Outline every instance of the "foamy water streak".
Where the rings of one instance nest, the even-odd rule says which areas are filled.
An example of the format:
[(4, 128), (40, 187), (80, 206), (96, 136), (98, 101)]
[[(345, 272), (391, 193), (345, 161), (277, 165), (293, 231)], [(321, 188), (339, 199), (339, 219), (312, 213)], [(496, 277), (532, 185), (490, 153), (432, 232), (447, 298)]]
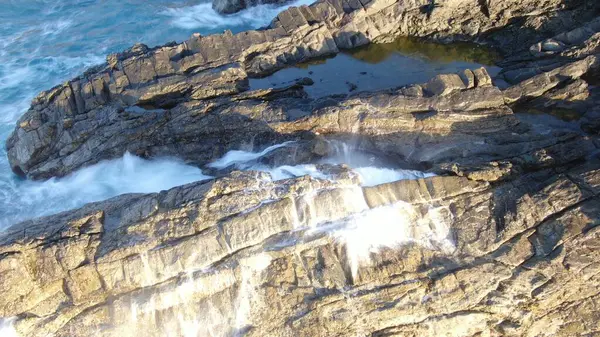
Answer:
[(277, 149), (285, 147), (295, 142), (291, 141), (282, 143), (270, 146), (259, 152), (255, 152), (238, 150), (233, 150), (229, 151), (221, 158), (209, 164), (208, 166), (213, 168), (222, 169), (232, 166), (234, 166), (239, 169), (242, 169), (250, 167), (254, 161), (272, 152)]
[[(252, 322), (251, 318), (252, 312), (262, 300), (256, 290), (256, 280), (260, 278), (260, 273), (270, 265), (272, 259), (266, 252), (255, 255), (239, 259), (237, 267), (231, 266), (232, 270), (227, 271), (202, 268), (198, 266), (191, 267), (182, 274), (177, 285), (150, 293), (142, 291), (140, 295), (130, 299), (129, 310), (129, 318), (121, 321), (115, 328), (122, 337), (133, 337), (142, 334), (169, 337), (192, 337), (205, 336), (218, 337), (235, 336), (237, 331), (241, 331)], [(150, 265), (142, 274), (144, 287), (150, 287), (162, 282)], [(208, 295), (217, 293), (227, 288), (237, 289), (235, 297), (224, 301), (213, 301)]]
[(310, 164), (303, 164), (301, 165), (294, 165), (296, 166), (285, 165), (277, 167), (271, 167), (260, 165), (256, 165), (251, 167), (252, 169), (269, 173), (274, 181), (292, 178), (309, 175), (315, 178), (322, 179), (329, 179), (329, 176), (318, 169), (316, 165)]
[[(268, 172), (275, 181), (285, 179), (308, 175), (320, 179), (329, 179), (328, 175), (318, 169), (317, 165), (313, 164), (286, 165), (275, 167), (264, 165), (256, 162), (261, 158), (278, 149), (292, 145), (296, 142), (291, 141), (270, 146), (261, 151), (254, 152), (250, 151), (236, 150), (229, 151), (221, 158), (209, 164), (208, 166), (217, 169), (224, 169), (230, 167), (242, 170), (254, 170)], [(364, 156), (353, 150), (345, 144), (340, 144), (341, 149), (338, 154), (321, 160), (320, 163), (335, 164), (344, 164), (348, 165), (358, 174), (363, 186), (373, 186), (400, 180), (412, 180), (425, 178), (435, 176), (435, 174), (413, 170), (395, 169), (373, 166), (367, 166), (371, 161)]]
[(227, 15), (221, 15), (212, 8), (212, 3), (209, 2), (187, 7), (169, 8), (162, 12), (165, 15), (172, 17), (171, 24), (178, 27), (189, 29), (210, 27), (215, 28), (235, 26), (245, 26), (260, 27), (268, 25), (281, 11), (292, 6), (308, 5), (315, 1), (309, 0), (299, 0), (284, 6), (279, 6), (271, 4), (263, 4), (248, 8), (238, 13)]
[(250, 317), (253, 306), (253, 301), (258, 301), (258, 295), (256, 291), (257, 284), (255, 284), (255, 280), (260, 278), (257, 275), (268, 267), (271, 262), (271, 257), (265, 253), (245, 259), (240, 262), (241, 273), (241, 279), (237, 299), (235, 322), (235, 327), (237, 331), (242, 331), (245, 327), (251, 323)]
[(156, 192), (192, 182), (209, 179), (199, 168), (187, 165), (180, 161), (172, 159), (145, 160), (128, 153), (121, 158), (100, 163), (77, 171), (70, 175), (63, 178), (55, 178), (42, 182), (31, 181), (15, 182), (0, 189), (0, 229), (25, 219), (51, 214), (78, 207), (90, 202), (102, 200), (125, 193), (147, 193)]
[(395, 181), (404, 180), (415, 180), (435, 176), (435, 174), (418, 171), (414, 170), (394, 169), (374, 167), (357, 167), (353, 169), (358, 173), (362, 183), (362, 186), (374, 186)]
[(15, 318), (10, 318), (4, 319), (0, 318), (0, 336), (5, 337), (19, 337), (19, 336), (15, 330), (13, 325)]

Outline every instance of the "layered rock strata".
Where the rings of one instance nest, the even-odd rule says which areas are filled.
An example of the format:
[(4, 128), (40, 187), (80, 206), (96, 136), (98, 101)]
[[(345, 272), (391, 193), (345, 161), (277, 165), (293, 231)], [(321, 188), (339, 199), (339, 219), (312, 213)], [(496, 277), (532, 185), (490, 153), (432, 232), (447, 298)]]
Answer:
[[(258, 148), (289, 140), (296, 141), (264, 157), (272, 165), (307, 163), (331, 154), (337, 141), (439, 174), (434, 177), (363, 187), (357, 173), (345, 166), (320, 165), (326, 179), (304, 177), (275, 181), (265, 172), (218, 172), (221, 177), (153, 194), (126, 195), (75, 210), (18, 224), (0, 235), (0, 317), (14, 317), (14, 329), (23, 336), (442, 336), (593, 336), (599, 334), (600, 176), (599, 142), (600, 95), (596, 86), (599, 72), (597, 2), (578, 1), (373, 1), (367, 3), (323, 1), (282, 12), (267, 30), (192, 38), (185, 42), (150, 49), (142, 45), (109, 57), (108, 63), (37, 97), (7, 143), (12, 169), (33, 179), (60, 176), (100, 160), (117, 157), (128, 151), (144, 156), (177, 156), (202, 167), (229, 150), (251, 145)], [(402, 34), (440, 39), (479, 39), (516, 53), (504, 61), (500, 77), (492, 79), (484, 69), (440, 75), (425, 83), (384, 91), (312, 99), (303, 90), (306, 79), (285, 88), (250, 90), (248, 78), (267, 75), (285, 66), (374, 41), (382, 41)], [(576, 112), (582, 120), (561, 125), (530, 113), (557, 113)]]
[[(349, 104), (357, 100), (350, 99), (339, 102), (334, 99), (314, 101), (305, 96), (299, 85), (285, 89), (249, 91), (248, 78), (266, 75), (291, 64), (338, 53), (340, 49), (350, 48), (403, 35), (464, 39), (487, 37), (487, 41), (516, 42), (501, 34), (520, 22), (524, 31), (517, 36), (539, 41), (545, 35), (555, 34), (585, 23), (597, 9), (597, 3), (574, 1), (567, 6), (561, 1), (508, 1), (488, 3), (479, 1), (438, 1), (434, 7), (426, 1), (391, 1), (377, 0), (365, 3), (339, 2), (328, 0), (282, 12), (267, 29), (233, 34), (229, 32), (220, 35), (196, 36), (181, 44), (170, 44), (152, 49), (139, 44), (125, 52), (109, 56), (106, 64), (90, 70), (80, 77), (39, 95), (33, 102), (31, 108), (19, 121), (16, 129), (7, 143), (9, 160), (14, 172), (35, 179), (66, 175), (76, 169), (104, 159), (117, 157), (128, 151), (144, 156), (175, 155), (200, 165), (230, 149), (252, 141), (258, 146), (283, 138), (272, 128), (275, 123), (282, 124), (306, 115), (318, 115), (320, 107)], [(471, 97), (453, 97), (458, 101), (472, 99), (491, 101), (484, 106), (469, 108), (507, 111), (498, 93), (488, 89), (480, 98), (470, 91)], [(437, 94), (444, 95), (450, 92), (433, 90), (434, 98), (419, 99), (419, 103), (406, 113), (439, 112), (441, 107), (431, 105)], [(451, 102), (444, 102), (446, 110), (457, 109)], [(404, 95), (422, 95), (417, 88)], [(455, 81), (449, 89), (461, 88), (461, 84)], [(590, 24), (587, 30), (599, 28)], [(550, 24), (551, 18), (561, 23)], [(541, 30), (542, 23), (547, 32)]]
[[(19, 316), (14, 326), (24, 336), (163, 336), (167, 335), (324, 336), (442, 336), (506, 335), (511, 336), (559, 336), (592, 335), (598, 331), (598, 265), (600, 165), (596, 160), (556, 175), (555, 170), (543, 170), (497, 186), (460, 177), (434, 177), (421, 180), (405, 180), (361, 189), (353, 172), (343, 168), (330, 168), (331, 181), (305, 177), (275, 182), (262, 172), (236, 172), (215, 181), (191, 184), (156, 194), (125, 196), (87, 206), (82, 209), (22, 223), (10, 229), (0, 241), (0, 273), (2, 277), (0, 316)], [(392, 235), (396, 241), (380, 238)]]

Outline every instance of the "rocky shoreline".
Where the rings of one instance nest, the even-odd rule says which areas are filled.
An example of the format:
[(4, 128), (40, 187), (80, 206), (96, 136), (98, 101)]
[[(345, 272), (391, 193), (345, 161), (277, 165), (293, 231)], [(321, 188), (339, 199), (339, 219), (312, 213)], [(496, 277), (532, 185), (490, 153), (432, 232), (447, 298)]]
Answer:
[[(467, 1), (373, 0), (369, 2), (329, 0), (283, 11), (265, 30), (192, 37), (185, 43), (149, 48), (141, 44), (107, 58), (107, 63), (37, 96), (6, 144), (13, 171), (34, 180), (66, 175), (80, 168), (130, 152), (144, 157), (175, 156), (201, 167), (218, 178), (148, 195), (125, 195), (60, 214), (17, 224), (0, 235), (0, 317), (16, 317), (15, 328), (22, 336), (182, 336), (191, 331), (192, 336), (592, 336), (599, 333), (600, 181), (600, 5), (592, 1)], [(493, 77), (483, 68), (436, 76), (428, 82), (384, 90), (313, 98), (304, 89), (312, 80), (302, 79), (281, 88), (250, 89), (249, 79), (267, 76), (285, 67), (371, 43), (390, 41), (402, 35), (444, 41), (474, 41), (494, 46), (504, 54), (499, 75)], [(331, 155), (340, 143), (437, 176), (363, 187), (356, 171), (342, 164), (319, 167), (327, 179), (306, 176), (274, 181), (267, 173), (208, 165), (229, 151), (247, 147), (258, 149), (290, 141), (259, 159), (271, 166), (312, 164)], [(543, 113), (577, 120), (567, 126), (548, 122)], [(397, 239), (368, 237), (391, 229)]]
[[(267, 29), (233, 34), (226, 32), (220, 35), (196, 36), (181, 44), (172, 44), (152, 49), (139, 44), (125, 52), (109, 56), (107, 64), (91, 70), (80, 77), (39, 95), (34, 101), (30, 110), (19, 120), (17, 128), (7, 142), (8, 157), (14, 172), (35, 179), (66, 175), (76, 169), (102, 160), (121, 156), (127, 151), (146, 157), (174, 155), (203, 165), (207, 158), (196, 158), (188, 152), (201, 153), (209, 158), (215, 158), (250, 139), (221, 139), (225, 134), (248, 135), (243, 127), (260, 128), (252, 132), (258, 148), (273, 139), (261, 140), (261, 133), (267, 138), (277, 137), (269, 128), (270, 123), (289, 120), (289, 110), (301, 110), (293, 116), (306, 116), (321, 105), (334, 103), (305, 100), (300, 84), (274, 90), (248, 91), (248, 78), (267, 75), (289, 65), (337, 53), (341, 50), (402, 35), (429, 36), (435, 31), (435, 38), (472, 39), (492, 30), (489, 40), (500, 46), (510, 40), (506, 38), (495, 37), (494, 30), (509, 23), (518, 12), (545, 8), (536, 1), (511, 3), (513, 7), (499, 9), (495, 21), (469, 8), (470, 3), (451, 1), (434, 9), (429, 18), (420, 11), (427, 1), (374, 1), (364, 5), (358, 3), (353, 7), (343, 3), (321, 1), (309, 6), (288, 9), (280, 14)], [(571, 60), (580, 59), (593, 54), (597, 45), (596, 34), (585, 38), (599, 27), (592, 21), (574, 29), (562, 42), (563, 52), (555, 48), (550, 54), (558, 53), (552, 66), (560, 66), (569, 53)], [(539, 48), (536, 57), (525, 62), (523, 69), (515, 66), (505, 73), (507, 79), (530, 77), (546, 70), (537, 63), (547, 63), (545, 49), (549, 42), (527, 48)], [(581, 6), (559, 12), (555, 16), (569, 18), (589, 16), (591, 4), (585, 2)], [(562, 1), (547, 1), (547, 12), (543, 10), (537, 20), (554, 13)], [(451, 19), (461, 18), (470, 25), (438, 26)], [(479, 21), (479, 29), (468, 34), (471, 25)], [(196, 131), (202, 124), (214, 130)], [(143, 113), (130, 107), (141, 107), (150, 111)], [(552, 89), (552, 84), (546, 84), (541, 90)], [(194, 124), (192, 135), (185, 128)], [(527, 38), (539, 38), (540, 32)], [(581, 42), (568, 48), (570, 42)], [(234, 107), (236, 114), (226, 112)], [(514, 27), (510, 25), (496, 34)], [(162, 132), (165, 127), (169, 129), (166, 135)], [(527, 29), (519, 37), (527, 36)], [(232, 129), (240, 123), (240, 130)]]

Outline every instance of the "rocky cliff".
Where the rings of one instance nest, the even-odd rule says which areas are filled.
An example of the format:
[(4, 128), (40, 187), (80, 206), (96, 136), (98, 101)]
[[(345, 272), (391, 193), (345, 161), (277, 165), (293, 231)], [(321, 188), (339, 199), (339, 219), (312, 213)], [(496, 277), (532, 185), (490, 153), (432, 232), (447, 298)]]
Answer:
[[(440, 1), (432, 8), (426, 0), (396, 1), (377, 0), (366, 3), (354, 2), (319, 1), (310, 6), (289, 9), (281, 13), (267, 29), (233, 34), (226, 32), (220, 35), (196, 36), (181, 44), (172, 44), (151, 49), (140, 44), (123, 53), (109, 56), (106, 64), (90, 70), (80, 77), (39, 95), (34, 101), (30, 110), (19, 120), (17, 128), (7, 143), (8, 154), (13, 170), (19, 174), (36, 179), (65, 175), (73, 170), (100, 160), (117, 157), (128, 151), (144, 156), (176, 155), (201, 165), (252, 138), (260, 146), (279, 138), (270, 125), (308, 115), (324, 105), (337, 104), (330, 100), (325, 102), (306, 99), (298, 83), (286, 89), (251, 91), (248, 84), (248, 78), (266, 75), (291, 64), (338, 53), (341, 49), (354, 47), (403, 35), (422, 36), (440, 39), (473, 39), (484, 40), (513, 52), (568, 29), (581, 29), (564, 36), (561, 46), (570, 56), (551, 58), (563, 60), (579, 59), (596, 52), (596, 35), (587, 37), (598, 30), (598, 25), (586, 23), (598, 11), (596, 2), (530, 1), (511, 1), (493, 2), (491, 7), (476, 1)], [(556, 60), (547, 68), (529, 64), (523, 58), (507, 67), (508, 79), (524, 79), (559, 66)], [(543, 59), (551, 43), (545, 42), (536, 49), (538, 57)], [(424, 102), (415, 112), (436, 111)], [(509, 33), (518, 28), (519, 34)], [(555, 48), (548, 53), (560, 51)]]
[[(6, 147), (15, 173), (37, 179), (68, 174), (79, 168), (129, 151), (147, 157), (175, 155), (212, 172), (217, 178), (147, 195), (126, 195), (64, 213), (20, 223), (0, 235), (0, 317), (14, 317), (14, 329), (23, 336), (593, 336), (599, 335), (600, 207), (600, 93), (599, 4), (591, 1), (379, 1), (327, 1), (282, 12), (267, 29), (234, 34), (195, 36), (183, 43), (151, 48), (141, 45), (107, 58), (107, 63), (40, 95), (19, 122)], [(440, 40), (474, 40), (496, 46), (506, 55), (499, 75), (493, 78), (483, 68), (436, 76), (428, 82), (388, 90), (313, 98), (303, 90), (312, 83), (304, 78), (281, 88), (253, 89), (248, 79), (265, 76), (287, 66), (372, 42), (382, 42), (404, 34)], [(257, 149), (288, 141), (259, 158), (266, 166), (312, 164), (335, 153), (337, 143), (351, 144), (351, 150), (365, 152), (425, 171), (436, 176), (367, 186), (357, 171), (344, 165), (318, 164), (319, 174), (277, 180), (267, 173), (214, 165), (216, 159), (248, 144)], [(575, 123), (557, 123), (542, 114), (578, 116)]]
[(421, 180), (405, 180), (362, 189), (352, 171), (334, 168), (329, 180), (302, 178), (273, 182), (267, 174), (255, 172), (235, 173), (212, 182), (191, 184), (157, 194), (124, 196), (67, 213), (22, 223), (2, 236), (0, 267), (2, 278), (0, 315), (19, 317), (15, 328), (24, 336), (226, 336), (239, 334), (247, 336), (468, 336), (489, 335), (535, 336), (588, 336), (598, 333), (599, 269), (600, 165), (597, 160), (557, 173), (554, 169), (542, 170), (496, 186), (459, 177), (434, 177)]

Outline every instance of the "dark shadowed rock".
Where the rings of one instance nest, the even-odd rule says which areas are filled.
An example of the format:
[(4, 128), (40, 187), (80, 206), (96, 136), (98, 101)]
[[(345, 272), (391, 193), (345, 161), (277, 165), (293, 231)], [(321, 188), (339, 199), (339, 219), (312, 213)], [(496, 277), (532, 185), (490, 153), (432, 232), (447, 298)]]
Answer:
[(230, 14), (235, 13), (247, 8), (259, 5), (269, 4), (278, 5), (283, 5), (291, 0), (228, 0), (212, 0), (212, 7), (216, 12), (224, 14)]
[[(106, 64), (90, 70), (83, 75), (38, 96), (32, 103), (32, 107), (19, 121), (16, 129), (7, 142), (9, 160), (14, 171), (30, 178), (38, 179), (64, 175), (78, 168), (103, 160), (120, 156), (127, 151), (144, 156), (175, 155), (201, 165), (252, 138), (260, 146), (281, 138), (272, 128), (273, 123), (286, 122), (303, 114), (317, 114), (316, 103), (304, 98), (298, 87), (288, 90), (248, 92), (248, 78), (266, 75), (291, 64), (338, 53), (340, 49), (351, 48), (401, 35), (424, 36), (441, 39), (469, 39), (479, 35), (502, 46), (517, 37), (539, 38), (539, 30), (524, 30), (499, 40), (500, 27), (513, 27), (515, 17), (537, 29), (541, 21), (562, 6), (559, 0), (507, 2), (493, 2), (483, 13), (472, 9), (481, 6), (475, 1), (439, 1), (429, 15), (424, 15), (417, 9), (429, 2), (424, 0), (398, 1), (376, 0), (363, 3), (328, 0), (284, 11), (264, 30), (206, 36), (195, 35), (182, 44), (170, 44), (152, 49), (139, 44), (125, 52), (109, 56)], [(596, 5), (587, 3), (565, 7), (556, 15), (564, 18), (548, 26), (555, 34), (578, 25), (567, 17), (582, 20), (595, 13)], [(453, 96), (452, 91), (463, 86), (458, 81), (430, 84), (432, 91), (424, 90), (429, 94), (448, 94), (456, 100), (467, 99)], [(409, 112), (440, 111), (423, 105)], [(509, 101), (519, 100), (523, 93), (510, 91)], [(486, 78), (487, 74), (473, 74), (473, 81)], [(491, 81), (486, 79), (477, 86), (486, 87)], [(550, 81), (543, 86), (551, 87), (557, 83)], [(526, 93), (527, 98), (535, 94), (535, 87), (532, 93)], [(532, 16), (524, 14), (533, 12), (540, 14)]]

